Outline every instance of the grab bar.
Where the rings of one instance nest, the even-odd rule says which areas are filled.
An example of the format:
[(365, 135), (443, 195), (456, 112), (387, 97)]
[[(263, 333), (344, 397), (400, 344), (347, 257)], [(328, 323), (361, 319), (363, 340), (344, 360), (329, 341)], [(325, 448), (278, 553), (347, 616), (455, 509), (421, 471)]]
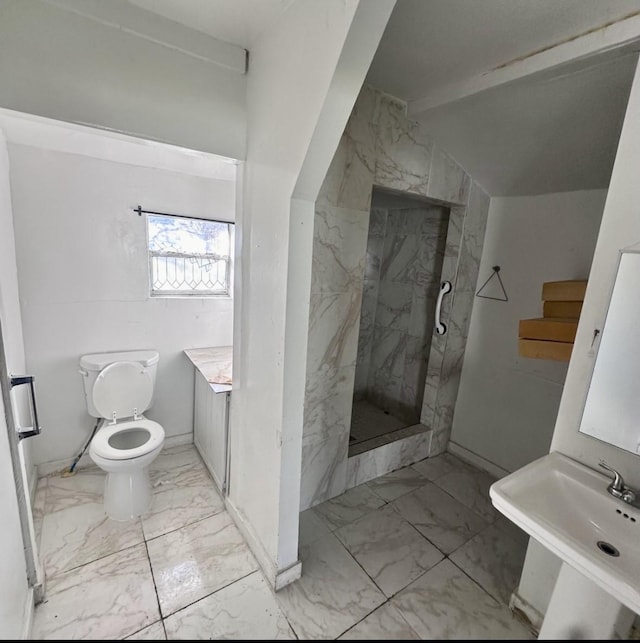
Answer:
[(441, 322), (441, 309), (442, 303), (444, 296), (452, 290), (451, 282), (447, 281), (443, 281), (441, 285), (440, 290), (438, 297), (436, 306), (435, 319), (435, 329), (437, 334), (442, 335), (446, 333), (447, 329), (446, 325)]
[(20, 427), (16, 427), (18, 430), (18, 439), (21, 440), (25, 438), (32, 437), (40, 434), (41, 430), (38, 420), (36, 401), (35, 393), (34, 376), (28, 375), (24, 375), (20, 376), (10, 376), (10, 384), (11, 388), (21, 385), (28, 384), (30, 393), (32, 414), (33, 426), (20, 429)]

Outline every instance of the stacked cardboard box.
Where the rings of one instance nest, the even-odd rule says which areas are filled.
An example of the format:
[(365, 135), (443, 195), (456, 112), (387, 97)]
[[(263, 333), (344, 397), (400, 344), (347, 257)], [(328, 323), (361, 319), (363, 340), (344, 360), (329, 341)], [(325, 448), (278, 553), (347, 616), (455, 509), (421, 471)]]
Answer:
[(543, 284), (542, 294), (543, 306), (543, 318), (521, 320), (519, 324), (519, 355), (524, 357), (566, 361), (570, 359), (587, 283), (586, 279), (569, 281), (548, 282)]

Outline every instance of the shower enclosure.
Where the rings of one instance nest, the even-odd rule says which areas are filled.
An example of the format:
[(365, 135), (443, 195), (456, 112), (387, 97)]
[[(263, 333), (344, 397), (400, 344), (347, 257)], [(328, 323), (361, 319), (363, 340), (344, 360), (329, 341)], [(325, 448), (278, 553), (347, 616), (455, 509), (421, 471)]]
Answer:
[(388, 434), (420, 423), (428, 361), (433, 333), (449, 222), (449, 209), (426, 200), (385, 192), (375, 187), (373, 191), (368, 233), (350, 435), (350, 451), (362, 452), (379, 445), (381, 435), (393, 440)]

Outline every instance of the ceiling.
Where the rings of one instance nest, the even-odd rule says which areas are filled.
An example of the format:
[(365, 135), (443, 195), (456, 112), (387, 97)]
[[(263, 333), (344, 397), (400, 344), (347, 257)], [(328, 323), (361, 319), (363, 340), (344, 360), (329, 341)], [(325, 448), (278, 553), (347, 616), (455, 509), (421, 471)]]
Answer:
[[(488, 90), (468, 92), (464, 97), (435, 101), (434, 106), (416, 111), (413, 118), (421, 121), (434, 139), (458, 161), (491, 196), (524, 195), (607, 187), (635, 64), (635, 55), (627, 48), (614, 53), (530, 75)], [(470, 85), (512, 62), (640, 12), (640, 0), (398, 0), (369, 71), (366, 82), (409, 103), (409, 113), (414, 104), (440, 95), (454, 85)], [(250, 49), (258, 39), (296, 0), (127, 0), (134, 5), (222, 40)]]
[(194, 29), (205, 33), (219, 40), (238, 45), (250, 50), (262, 32), (269, 28), (278, 18), (296, 0), (127, 0), (132, 4)]

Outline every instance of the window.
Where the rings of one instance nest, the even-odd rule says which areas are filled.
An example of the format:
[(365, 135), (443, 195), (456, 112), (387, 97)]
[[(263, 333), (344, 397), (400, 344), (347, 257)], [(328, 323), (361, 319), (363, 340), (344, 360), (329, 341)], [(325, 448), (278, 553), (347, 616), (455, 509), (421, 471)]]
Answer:
[(231, 291), (231, 249), (233, 230), (233, 223), (166, 215), (148, 214), (147, 219), (151, 290), (151, 295), (160, 296), (220, 296), (229, 295)]

